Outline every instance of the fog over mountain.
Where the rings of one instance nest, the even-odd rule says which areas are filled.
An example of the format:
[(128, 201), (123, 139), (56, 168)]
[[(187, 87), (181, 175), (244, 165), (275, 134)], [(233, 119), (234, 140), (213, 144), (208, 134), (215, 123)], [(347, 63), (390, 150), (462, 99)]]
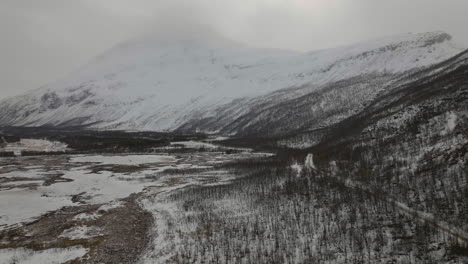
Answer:
[(468, 44), (465, 26), (468, 22), (464, 11), (468, 9), (468, 3), (463, 0), (444, 1), (426, 0), (380, 2), (367, 0), (350, 1), (342, 0), (335, 1), (317, 0), (306, 1), (300, 0), (254, 0), (250, 1), (210, 0), (162, 0), (158, 1), (144, 0), (129, 1), (123, 0), (91, 0), (71, 1), (49, 0), (38, 1), (30, 0), (5, 0), (0, 2), (0, 33), (3, 37), (0, 52), (0, 79), (2, 83), (0, 97), (16, 95), (52, 82), (77, 69), (110, 47), (161, 27), (171, 30), (173, 26), (178, 24), (188, 28), (193, 24), (202, 24), (212, 27), (223, 36), (256, 47), (307, 51), (347, 45), (368, 39), (411, 32), (415, 33), (441, 30), (452, 35), (457, 42)]
[[(398, 35), (342, 47), (310, 52), (296, 52), (281, 50), (252, 48), (225, 38), (209, 28), (198, 26), (189, 29), (180, 28), (173, 32), (164, 31), (134, 39), (120, 44), (98, 56), (79, 70), (60, 80), (23, 95), (1, 101), (0, 115), (0, 125), (19, 126), (66, 126), (75, 125), (104, 129), (173, 131), (181, 127), (187, 128), (187, 123), (208, 118), (216, 118), (225, 108), (232, 109), (232, 104), (237, 103), (238, 110), (232, 111), (232, 116), (223, 118), (215, 127), (193, 126), (192, 130), (211, 133), (220, 132), (229, 121), (237, 118), (240, 110), (246, 110), (266, 96), (281, 89), (291, 90), (283, 100), (291, 100), (296, 94), (295, 88), (302, 87), (301, 95), (320, 90), (325, 85), (357, 77), (371, 79), (375, 76), (394, 76), (409, 71), (423, 68), (445, 60), (465, 49), (452, 41), (452, 37), (443, 32)], [(384, 88), (384, 84), (370, 86), (368, 90), (361, 87), (360, 92), (371, 96)], [(238, 104), (248, 99), (250, 103)], [(229, 131), (235, 134), (240, 131)], [(326, 101), (317, 103), (323, 105)], [(368, 83), (363, 80), (362, 85)]]

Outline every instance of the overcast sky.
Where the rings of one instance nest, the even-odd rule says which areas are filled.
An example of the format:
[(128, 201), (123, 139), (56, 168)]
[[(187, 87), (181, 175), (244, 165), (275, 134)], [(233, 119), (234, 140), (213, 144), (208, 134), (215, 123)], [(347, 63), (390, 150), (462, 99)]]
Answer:
[(95, 56), (118, 43), (142, 34), (146, 34), (163, 25), (178, 25), (189, 26), (196, 23), (210, 26), (226, 37), (255, 46), (301, 50), (313, 50), (337, 46), (393, 34), (442, 30), (452, 35), (455, 41), (463, 44), (468, 47), (468, 0), (393, 0), (389, 1), (371, 0), (0, 0), (0, 98), (18, 94), (51, 82), (73, 71)]

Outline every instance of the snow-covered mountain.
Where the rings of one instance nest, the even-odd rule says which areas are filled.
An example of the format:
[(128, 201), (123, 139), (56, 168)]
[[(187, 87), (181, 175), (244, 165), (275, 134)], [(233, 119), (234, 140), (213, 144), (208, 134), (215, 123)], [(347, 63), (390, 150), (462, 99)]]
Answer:
[[(150, 36), (120, 44), (94, 59), (81, 69), (61, 80), (25, 94), (0, 101), (0, 126), (37, 126), (46, 125), (59, 126), (84, 125), (98, 129), (154, 130), (161, 131), (184, 130), (235, 134), (244, 131), (249, 125), (257, 123), (253, 118), (239, 118), (256, 108), (260, 118), (269, 106), (308, 95), (311, 99), (321, 97), (326, 99), (302, 101), (302, 107), (297, 111), (314, 113), (318, 105), (325, 117), (307, 127), (298, 125), (293, 129), (309, 129), (336, 122), (356, 111), (371, 98), (375, 97), (388, 82), (394, 82), (401, 74), (423, 68), (445, 60), (461, 52), (463, 48), (454, 44), (448, 34), (441, 32), (399, 35), (343, 47), (304, 53), (281, 50), (252, 48), (223, 38), (209, 31), (203, 31), (196, 34), (183, 34), (167, 36)], [(339, 95), (341, 103), (350, 96), (354, 98), (344, 110), (331, 114), (325, 110), (327, 104), (335, 102)], [(279, 114), (271, 111), (265, 114), (270, 120)]]

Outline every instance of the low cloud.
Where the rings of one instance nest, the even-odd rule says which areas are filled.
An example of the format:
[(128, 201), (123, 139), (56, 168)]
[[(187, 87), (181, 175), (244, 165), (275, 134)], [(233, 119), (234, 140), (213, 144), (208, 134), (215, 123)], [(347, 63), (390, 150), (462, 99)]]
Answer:
[(409, 32), (421, 32), (437, 30), (443, 30), (453, 35), (455, 40), (468, 46), (468, 37), (466, 33), (468, 1), (464, 0), (441, 1), (437, 0), (396, 0), (390, 1), (358, 0), (354, 1), (344, 0), (241, 0), (83, 0), (79, 1), (49, 0), (3, 0), (0, 4), (0, 33), (2, 38), (0, 50), (0, 72), (1, 88), (0, 98), (17, 94), (40, 86), (61, 77), (79, 67), (98, 54), (120, 42), (145, 34), (176, 33), (190, 34), (199, 30), (200, 26), (206, 26), (229, 38), (254, 46), (300, 50), (313, 50), (341, 45), (381, 36)]

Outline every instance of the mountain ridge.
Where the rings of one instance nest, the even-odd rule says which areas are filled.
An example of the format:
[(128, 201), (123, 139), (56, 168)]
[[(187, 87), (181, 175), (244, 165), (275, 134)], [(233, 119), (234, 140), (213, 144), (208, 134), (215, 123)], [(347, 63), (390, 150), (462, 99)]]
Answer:
[[(429, 66), (453, 56), (462, 50), (451, 42), (451, 36), (441, 31), (417, 34), (406, 34), (338, 48), (304, 53), (253, 48), (235, 44), (215, 42), (210, 48), (203, 40), (199, 46), (190, 41), (177, 41), (173, 44), (155, 47), (151, 41), (131, 42), (117, 46), (99, 57), (70, 77), (26, 94), (0, 101), (0, 125), (29, 126), (50, 125), (54, 126), (83, 125), (95, 129), (113, 129), (173, 131), (197, 120), (216, 117), (223, 108), (227, 111), (229, 105), (236, 106), (236, 102), (244, 102), (242, 108), (252, 107), (244, 103), (255, 102), (260, 97), (278, 100), (274, 94), (282, 90), (285, 97), (303, 95), (318, 91), (316, 87), (323, 87), (340, 81), (370, 75), (393, 75)], [(222, 130), (213, 127), (207, 128), (192, 126), (195, 131), (217, 133)], [(235, 128), (227, 134), (236, 134)]]

